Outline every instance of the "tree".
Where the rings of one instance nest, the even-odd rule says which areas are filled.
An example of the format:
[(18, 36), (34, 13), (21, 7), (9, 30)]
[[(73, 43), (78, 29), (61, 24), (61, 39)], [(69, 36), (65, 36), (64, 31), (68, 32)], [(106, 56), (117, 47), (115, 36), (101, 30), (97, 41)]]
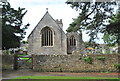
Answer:
[(65, 3), (70, 4), (70, 6), (74, 9), (76, 9), (76, 11), (79, 11), (79, 16), (75, 19), (74, 20), (70, 25), (67, 30), (68, 32), (71, 31), (78, 30), (76, 31), (81, 31), (83, 28), (83, 30), (87, 30), (87, 34), (89, 34), (90, 38), (89, 42), (94, 43), (96, 38), (97, 40), (98, 38), (97, 34), (101, 32), (103, 32), (101, 33), (105, 32), (105, 28), (106, 26), (105, 22), (107, 22), (110, 17), (111, 19), (111, 15), (112, 17), (114, 10), (114, 6), (117, 4), (114, 2), (67, 2)]
[[(116, 12), (116, 15), (112, 16), (112, 17), (109, 22), (110, 22), (110, 24), (106, 26), (106, 30), (105, 35), (106, 37), (106, 33), (107, 33), (113, 37), (115, 38), (113, 39), (112, 40), (112, 44), (118, 43), (118, 53), (120, 53), (120, 10), (117, 14)], [(108, 38), (110, 38), (109, 36)]]
[(23, 44), (28, 44), (28, 41), (22, 41)]
[(11, 8), (11, 6), (9, 2), (2, 2), (2, 49), (4, 49), (15, 48), (20, 46), (20, 41), (25, 37), (23, 36), (27, 33), (25, 31), (29, 25), (29, 22), (26, 26), (25, 24), (23, 28), (22, 25), (23, 27), (22, 23), (23, 24), (22, 20), (27, 11), (26, 12), (25, 8), (20, 8), (19, 6), (18, 10), (16, 10), (13, 8)]
[(100, 45), (94, 42), (92, 44), (88, 42), (84, 42), (85, 48), (87, 48), (91, 47), (95, 49), (95, 48), (99, 46)]
[(117, 37), (111, 34), (108, 34), (107, 30), (104, 34), (103, 39), (105, 44), (107, 44), (109, 46), (115, 46)]
[(77, 26), (77, 19), (73, 18), (74, 21), (70, 24), (69, 25), (69, 26), (66, 31), (69, 32), (77, 32), (77, 31), (81, 32), (81, 30), (79, 26)]

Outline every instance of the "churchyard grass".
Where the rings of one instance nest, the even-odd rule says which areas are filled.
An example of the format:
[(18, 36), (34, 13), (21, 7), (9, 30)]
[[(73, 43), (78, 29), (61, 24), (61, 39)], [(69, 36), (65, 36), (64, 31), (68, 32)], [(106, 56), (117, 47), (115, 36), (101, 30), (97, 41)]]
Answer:
[(20, 77), (13, 78), (15, 79), (119, 79), (120, 81), (120, 78), (108, 77), (84, 77), (70, 76), (24, 76)]
[[(26, 57), (24, 58), (24, 57), (20, 58), (21, 60), (28, 60), (28, 62), (30, 62), (31, 63), (32, 62), (32, 59), (31, 58), (26, 58)], [(20, 54), (18, 56), (21, 57), (21, 56), (26, 56), (27, 54)], [(28, 59), (29, 59), (29, 60)]]
[[(31, 58), (30, 59), (29, 58), (22, 58), (21, 60), (28, 60), (29, 63), (31, 63), (32, 62), (32, 59)], [(28, 59), (29, 59), (29, 60)]]
[(22, 53), (24, 54), (19, 54), (16, 56), (25, 56), (29, 54), (26, 54)]

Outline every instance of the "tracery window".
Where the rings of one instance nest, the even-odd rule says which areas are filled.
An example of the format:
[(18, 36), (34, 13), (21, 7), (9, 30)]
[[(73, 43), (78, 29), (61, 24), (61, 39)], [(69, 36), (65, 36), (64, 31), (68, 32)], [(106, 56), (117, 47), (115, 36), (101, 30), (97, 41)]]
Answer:
[(76, 40), (74, 36), (71, 36), (70, 39), (70, 46), (76, 46)]
[(53, 31), (48, 27), (46, 27), (42, 29), (42, 46), (53, 46)]

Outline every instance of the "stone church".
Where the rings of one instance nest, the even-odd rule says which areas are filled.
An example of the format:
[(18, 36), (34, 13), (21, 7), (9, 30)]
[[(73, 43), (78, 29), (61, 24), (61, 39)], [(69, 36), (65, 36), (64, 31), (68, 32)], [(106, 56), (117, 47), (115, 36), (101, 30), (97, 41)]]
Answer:
[(62, 19), (58, 20), (59, 19), (54, 20), (52, 16), (50, 15), (48, 11), (47, 10), (45, 14), (33, 30), (28, 37), (29, 48), (28, 49), (28, 54), (32, 54), (47, 55), (64, 55), (71, 54), (75, 51), (78, 51), (83, 50), (83, 44), (82, 37), (82, 33), (74, 32), (70, 32), (65, 34), (65, 32), (63, 30), (63, 26)]

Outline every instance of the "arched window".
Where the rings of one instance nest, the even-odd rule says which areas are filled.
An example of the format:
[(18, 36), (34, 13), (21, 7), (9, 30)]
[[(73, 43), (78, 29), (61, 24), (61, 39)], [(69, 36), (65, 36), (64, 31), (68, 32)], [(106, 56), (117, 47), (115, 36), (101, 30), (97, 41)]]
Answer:
[(46, 28), (42, 29), (42, 46), (53, 46), (53, 34), (52, 30), (48, 27), (44, 27)]
[(76, 40), (74, 36), (71, 36), (70, 39), (70, 46), (76, 46)]

